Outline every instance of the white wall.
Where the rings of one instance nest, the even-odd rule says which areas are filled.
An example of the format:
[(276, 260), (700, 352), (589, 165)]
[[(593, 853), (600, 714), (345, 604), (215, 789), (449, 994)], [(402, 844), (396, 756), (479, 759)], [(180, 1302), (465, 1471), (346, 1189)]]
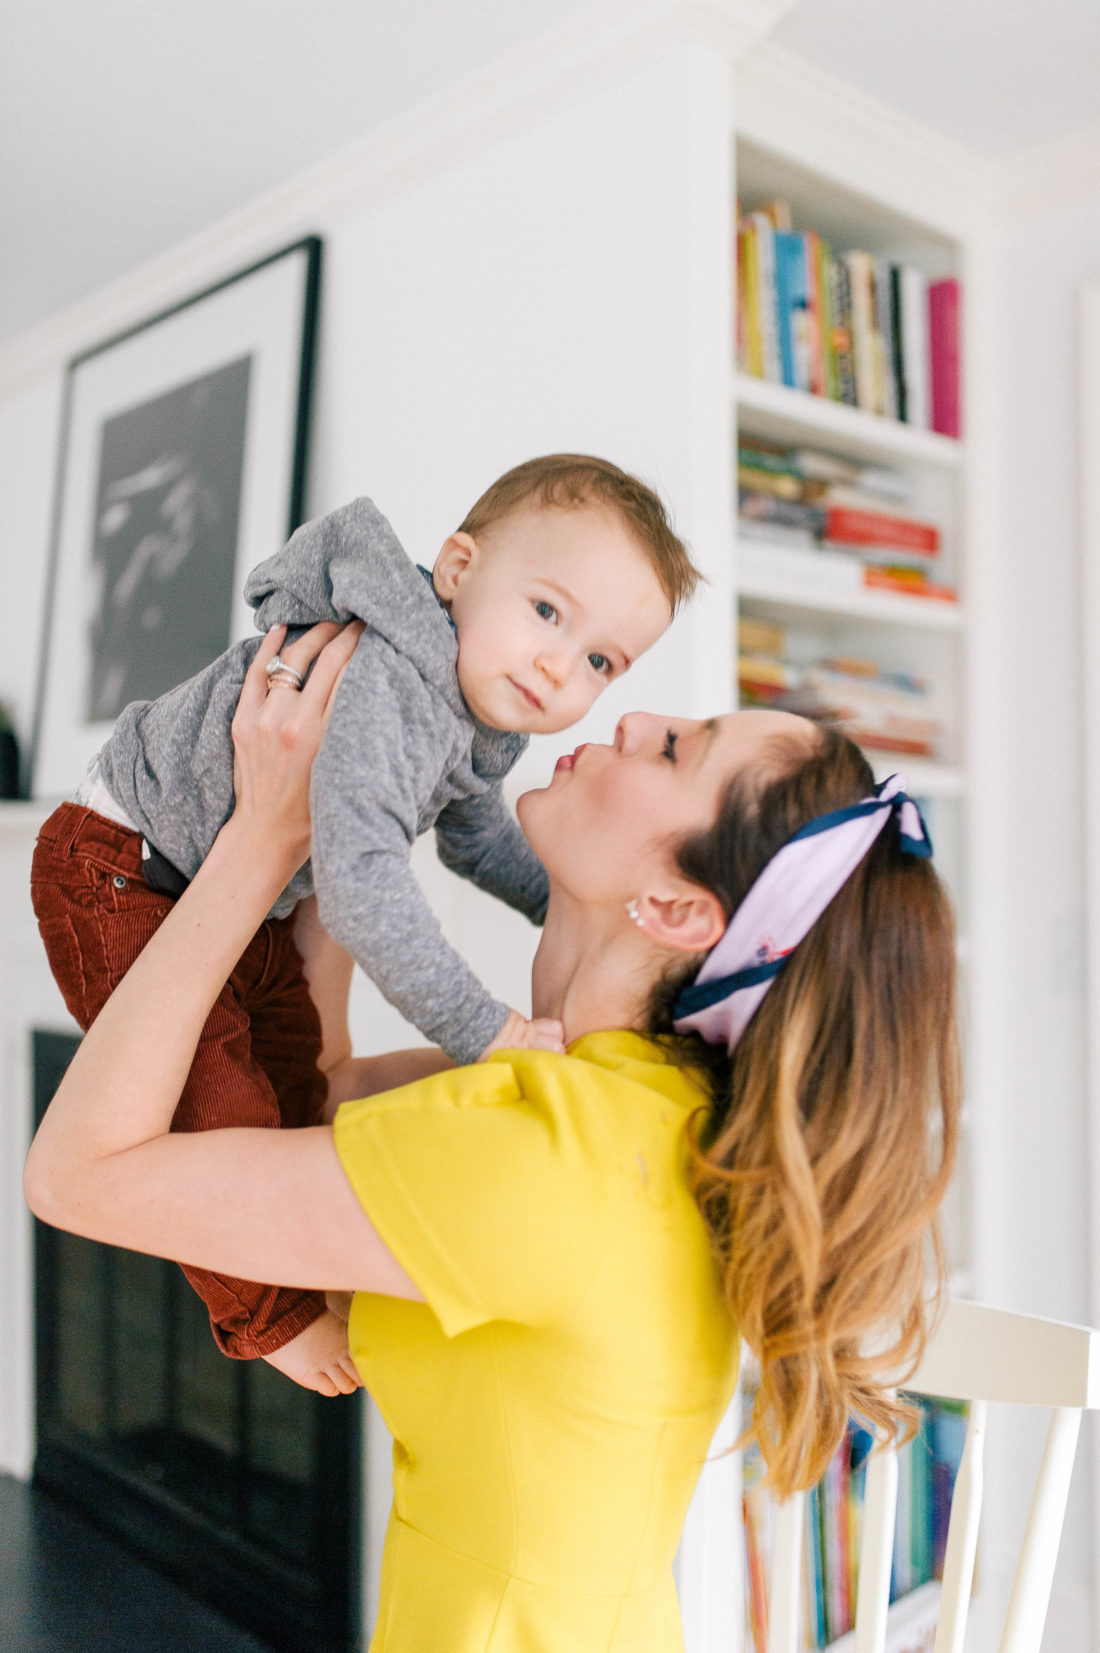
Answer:
[[(999, 1094), (987, 1099), (997, 1146), (979, 1200), (983, 1218), (980, 1276), (983, 1296), (1005, 1306), (1072, 1321), (1095, 1323), (1089, 1276), (1088, 1141), (1084, 972), (1084, 837), (1083, 762), (1080, 550), (1077, 482), (1078, 290), (1081, 279), (1100, 273), (1100, 187), (1042, 211), (1002, 218), (989, 246), (995, 311), (981, 407), (994, 428), (984, 433), (995, 557), (1000, 569), (997, 666), (999, 794), (1007, 853), (1002, 860), (996, 924), (1002, 956), (997, 968), (1003, 1048), (998, 1064)], [(1090, 1419), (1083, 1436), (1045, 1648), (1100, 1646), (1087, 1598), (1096, 1564), (1096, 1517), (1088, 1481), (1096, 1446), (1096, 1419)], [(982, 1562), (994, 1599), (1009, 1544), (1018, 1534), (1026, 1472), (1037, 1461), (1044, 1420), (1028, 1419), (1023, 1459), (1016, 1465), (1007, 1423), (999, 1423), (987, 1496), (995, 1514)]]
[[(479, 149), (463, 146), (409, 182), (334, 211), (323, 192), (298, 204), (296, 222), (273, 221), (271, 247), (314, 229), (325, 237), (322, 312), (309, 511), (317, 515), (364, 491), (376, 498), (417, 560), (431, 562), (440, 544), (495, 475), (533, 453), (565, 448), (604, 454), (653, 481), (673, 504), (677, 523), (715, 575), (691, 627), (679, 627), (605, 699), (584, 730), (551, 743), (555, 753), (585, 735), (608, 738), (618, 714), (632, 705), (713, 712), (730, 702), (732, 654), (727, 586), (731, 449), (728, 364), (732, 358), (727, 260), (730, 175), (728, 64), (719, 49), (689, 42), (615, 65), (589, 94), (563, 96), (557, 109)], [(23, 739), (29, 735), (43, 600), (60, 389), (58, 364), (0, 406), (0, 576), (17, 600), (18, 634), (0, 654), (0, 699), (10, 698)], [(424, 842), (415, 862), (449, 932), (493, 991), (523, 1009), (528, 1005), (527, 974), (537, 932), (529, 924), (449, 878)], [(410, 1033), (360, 977), (353, 998), (356, 1042), (361, 1051), (409, 1041)], [(528, 785), (547, 778), (552, 760), (545, 748), (525, 765)], [(229, 256), (226, 269), (251, 261), (256, 247)]]

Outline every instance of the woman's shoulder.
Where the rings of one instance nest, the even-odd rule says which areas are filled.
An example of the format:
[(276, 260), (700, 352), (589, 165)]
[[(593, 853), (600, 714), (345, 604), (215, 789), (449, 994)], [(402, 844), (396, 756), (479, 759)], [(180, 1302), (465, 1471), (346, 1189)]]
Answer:
[(337, 1141), (347, 1151), (356, 1138), (422, 1130), (431, 1115), (434, 1139), (491, 1135), (501, 1145), (511, 1137), (530, 1154), (540, 1149), (549, 1157), (601, 1156), (609, 1143), (636, 1137), (642, 1118), (677, 1140), (689, 1115), (708, 1102), (701, 1076), (676, 1060), (676, 1052), (660, 1041), (625, 1030), (591, 1032), (572, 1043), (566, 1053), (514, 1049), (497, 1052), (488, 1061), (453, 1069), (362, 1101), (345, 1103), (336, 1117)]
[(706, 1252), (706, 1241), (685, 1175), (685, 1131), (690, 1114), (704, 1101), (699, 1085), (661, 1046), (631, 1033), (589, 1034), (562, 1053), (517, 1050), (498, 1052), (485, 1063), (454, 1069), (339, 1109), (334, 1125), (336, 1151), (361, 1204), (450, 1334), (498, 1317), (534, 1325), (575, 1317), (578, 1281), (590, 1279), (595, 1258), (625, 1287), (637, 1277), (637, 1255), (686, 1257), (675, 1277), (680, 1280)]

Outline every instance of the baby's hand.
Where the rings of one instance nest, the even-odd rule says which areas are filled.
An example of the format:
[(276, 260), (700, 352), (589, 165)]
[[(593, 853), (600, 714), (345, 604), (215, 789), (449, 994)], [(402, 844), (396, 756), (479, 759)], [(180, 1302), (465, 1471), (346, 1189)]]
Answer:
[(562, 1053), (565, 1049), (563, 1024), (557, 1020), (546, 1018), (525, 1019), (518, 1011), (510, 1010), (499, 1033), (482, 1052), (478, 1060), (483, 1061), (496, 1051), (516, 1048), (539, 1049)]
[(263, 1358), (276, 1369), (301, 1386), (327, 1396), (351, 1393), (362, 1385), (349, 1351), (346, 1322), (327, 1309), (323, 1314), (284, 1346)]

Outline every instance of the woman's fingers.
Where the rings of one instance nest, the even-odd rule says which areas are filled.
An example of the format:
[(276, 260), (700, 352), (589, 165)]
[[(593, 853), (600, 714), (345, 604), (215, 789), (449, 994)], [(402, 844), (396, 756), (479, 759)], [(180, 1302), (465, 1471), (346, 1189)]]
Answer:
[(319, 622), (279, 650), (280, 658), (298, 672), (304, 679), (308, 677), (312, 665), (328, 643), (345, 629), (342, 622)]
[(269, 681), (266, 670), (268, 663), (277, 653), (286, 633), (286, 626), (277, 626), (268, 631), (262, 639), (260, 646), (246, 674), (237, 707), (254, 710), (262, 705), (266, 697)]
[(326, 724), (331, 714), (340, 680), (353, 654), (364, 629), (363, 621), (355, 621), (345, 627), (325, 645), (315, 661), (306, 686), (307, 690), (316, 696), (321, 708), (322, 721)]

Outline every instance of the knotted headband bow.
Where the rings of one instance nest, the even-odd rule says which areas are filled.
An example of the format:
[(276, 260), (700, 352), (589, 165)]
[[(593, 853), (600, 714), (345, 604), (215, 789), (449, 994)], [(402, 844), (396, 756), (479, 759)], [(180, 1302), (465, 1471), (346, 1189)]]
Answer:
[(931, 840), (917, 805), (905, 792), (905, 776), (893, 775), (876, 787), (872, 796), (852, 806), (823, 814), (804, 825), (768, 862), (732, 916), (722, 937), (709, 953), (694, 982), (680, 994), (674, 1010), (676, 1032), (697, 1032), (709, 1043), (726, 1043), (731, 1054), (780, 969), (873, 845), (889, 819), (898, 817), (901, 850), (919, 857), (932, 856)]

